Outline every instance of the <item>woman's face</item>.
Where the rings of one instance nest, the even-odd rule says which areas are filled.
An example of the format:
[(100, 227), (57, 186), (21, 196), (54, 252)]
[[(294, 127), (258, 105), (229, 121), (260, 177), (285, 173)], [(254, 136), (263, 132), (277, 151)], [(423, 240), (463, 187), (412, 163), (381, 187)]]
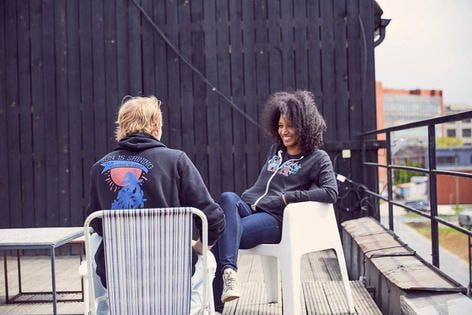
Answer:
[(286, 147), (288, 152), (292, 154), (297, 154), (301, 152), (301, 147), (299, 143), (299, 136), (296, 128), (292, 126), (290, 121), (282, 114), (279, 119), (278, 128), (278, 133), (284, 146)]

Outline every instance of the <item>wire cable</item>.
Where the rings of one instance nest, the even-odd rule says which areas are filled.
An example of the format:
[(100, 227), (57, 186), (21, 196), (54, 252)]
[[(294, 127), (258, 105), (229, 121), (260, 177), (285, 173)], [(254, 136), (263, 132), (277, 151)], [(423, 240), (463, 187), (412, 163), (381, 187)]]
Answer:
[(216, 86), (211, 83), (200, 70), (198, 70), (186, 56), (182, 54), (179, 50), (170, 40), (160, 28), (156, 24), (152, 18), (151, 18), (140, 4), (135, 0), (131, 0), (133, 3), (158, 34), (159, 34), (164, 41), (184, 63), (194, 72), (201, 78), (204, 83), (210, 87), (212, 92), (214, 92), (219, 96), (225, 101), (235, 110), (251, 123), (255, 126), (267, 132), (267, 130), (251, 117), (235, 104), (225, 95), (216, 88)]

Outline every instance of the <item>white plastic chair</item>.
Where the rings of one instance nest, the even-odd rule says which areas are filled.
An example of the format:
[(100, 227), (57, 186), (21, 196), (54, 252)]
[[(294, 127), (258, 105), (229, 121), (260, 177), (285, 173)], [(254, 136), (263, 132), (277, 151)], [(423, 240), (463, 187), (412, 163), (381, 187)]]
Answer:
[[(184, 314), (190, 311), (190, 295), (191, 281), (190, 262), (191, 258), (192, 214), (197, 215), (201, 219), (202, 229), (203, 269), (205, 273), (203, 288), (202, 307), (201, 314), (210, 314), (208, 290), (209, 286), (207, 261), (208, 245), (208, 226), (205, 214), (196, 208), (163, 208), (155, 209), (108, 210), (94, 212), (85, 221), (84, 226), (87, 263), (88, 297), (94, 297), (93, 271), (93, 257), (90, 236), (90, 223), (93, 219), (102, 218), (107, 280), (108, 301), (110, 314), (169, 314), (174, 313)], [(90, 314), (95, 314), (96, 307), (94, 298), (90, 298), (85, 303), (85, 309)]]
[(348, 302), (349, 312), (354, 313), (354, 308), (351, 289), (348, 276), (340, 237), (333, 206), (329, 204), (316, 202), (291, 203), (285, 208), (282, 229), (282, 237), (279, 244), (261, 244), (251, 249), (239, 250), (239, 254), (261, 255), (268, 303), (279, 302), (279, 294), (278, 285), (279, 281), (278, 268), (278, 260), (280, 264), (280, 269), (282, 278), (283, 314), (301, 314), (301, 286), (300, 273), (302, 256), (307, 253), (329, 249), (334, 249), (336, 253)]

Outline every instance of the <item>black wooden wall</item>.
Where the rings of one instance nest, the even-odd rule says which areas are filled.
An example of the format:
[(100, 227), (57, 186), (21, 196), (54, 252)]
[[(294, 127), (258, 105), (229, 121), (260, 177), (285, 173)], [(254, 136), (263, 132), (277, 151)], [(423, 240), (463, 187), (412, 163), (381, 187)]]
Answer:
[[(92, 164), (114, 146), (114, 123), (118, 106), (125, 95), (155, 95), (163, 101), (165, 121), (163, 140), (168, 146), (186, 151), (199, 169), (214, 198), (224, 191), (240, 192), (254, 182), (269, 143), (263, 133), (232, 109), (195, 75), (167, 45), (140, 13), (131, 0), (0, 0), (0, 134), (2, 141), (0, 156), (0, 227), (56, 226), (82, 226), (89, 191), (88, 170)], [(263, 102), (271, 92), (289, 89), (307, 89), (313, 92), (328, 125), (326, 148), (334, 160), (342, 147), (359, 148), (355, 143), (360, 132), (375, 128), (373, 21), (373, 0), (166, 0), (140, 0), (138, 1), (170, 39), (215, 86), (254, 119), (259, 120)], [(362, 181), (360, 154), (355, 150), (350, 160), (337, 159), (336, 170)], [(369, 185), (375, 189), (375, 177), (371, 175)]]

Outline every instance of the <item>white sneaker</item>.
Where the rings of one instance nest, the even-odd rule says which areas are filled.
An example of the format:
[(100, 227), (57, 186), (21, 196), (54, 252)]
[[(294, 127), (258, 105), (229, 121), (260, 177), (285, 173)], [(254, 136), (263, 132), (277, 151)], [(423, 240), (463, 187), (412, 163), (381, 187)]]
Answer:
[(241, 294), (240, 293), (238, 281), (237, 276), (237, 272), (230, 268), (226, 268), (223, 273), (223, 292), (221, 298), (222, 303), (225, 303), (239, 298)]

